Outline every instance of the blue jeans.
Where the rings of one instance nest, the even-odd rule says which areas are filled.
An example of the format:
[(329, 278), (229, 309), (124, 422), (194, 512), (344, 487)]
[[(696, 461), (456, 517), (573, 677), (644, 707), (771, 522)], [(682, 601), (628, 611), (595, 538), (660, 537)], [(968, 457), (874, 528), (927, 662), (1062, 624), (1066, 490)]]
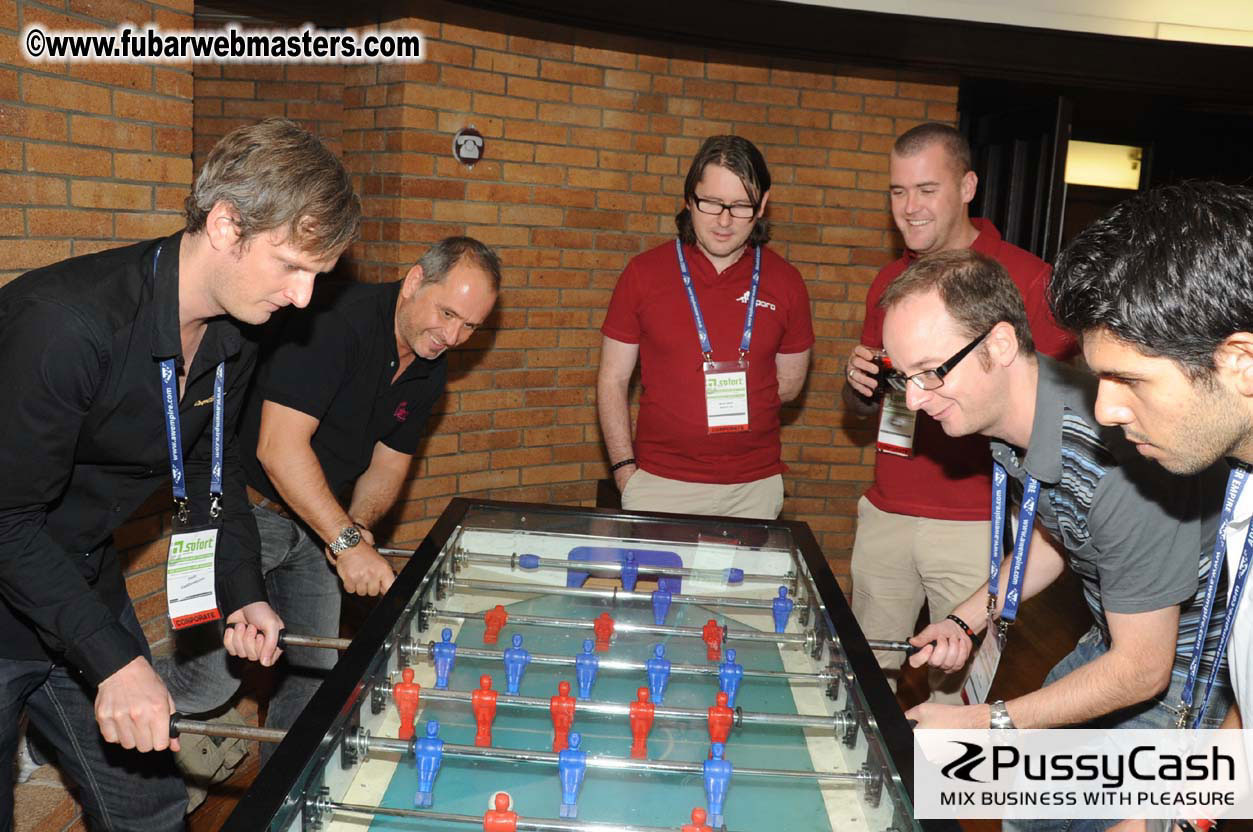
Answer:
[[(1181, 674), (1172, 672), (1170, 684), (1161, 694), (1147, 701), (1099, 718), (1088, 723), (1068, 727), (1108, 729), (1153, 729), (1176, 728), (1182, 691), (1185, 680)], [(1041, 819), (1037, 820), (1006, 820), (1003, 824), (1004, 832), (1098, 832), (1112, 826), (1119, 821), (1099, 819)], [(1046, 678), (1045, 685), (1049, 684), (1103, 655), (1108, 649), (1097, 626), (1093, 626), (1079, 641), (1075, 649), (1054, 666)], [(1216, 684), (1201, 728), (1218, 728), (1234, 699), (1230, 687), (1220, 687)], [(1194, 701), (1199, 703), (1205, 685), (1203, 680), (1196, 685)]]
[[(0, 771), (11, 778), (17, 746), (19, 718), (24, 707), (33, 726), (47, 739), (59, 767), (78, 787), (77, 793), (91, 830), (151, 832), (183, 829), (188, 794), (169, 751), (142, 753), (103, 740), (94, 715), (95, 690), (75, 671), (47, 660), (22, 660), (0, 659)], [(11, 781), (0, 790), (0, 832), (9, 832), (13, 825), (13, 794)], [(129, 602), (120, 620), (148, 655), (146, 640)]]
[[(262, 545), (262, 566), (269, 602), (283, 621), (286, 629), (293, 634), (338, 637), (341, 599), (339, 580), (324, 556), (322, 544), (300, 523), (259, 507), (253, 507)], [(219, 709), (236, 694), (245, 662), (229, 656), (222, 645), (222, 626), (205, 626), (177, 633), (175, 655), (158, 661), (156, 670), (165, 681), (179, 711), (193, 716)], [(285, 651), (277, 666), (278, 678), (267, 712), (266, 727), (289, 730), (339, 657), (334, 650), (294, 647)], [(261, 764), (269, 760), (275, 746), (261, 743)]]

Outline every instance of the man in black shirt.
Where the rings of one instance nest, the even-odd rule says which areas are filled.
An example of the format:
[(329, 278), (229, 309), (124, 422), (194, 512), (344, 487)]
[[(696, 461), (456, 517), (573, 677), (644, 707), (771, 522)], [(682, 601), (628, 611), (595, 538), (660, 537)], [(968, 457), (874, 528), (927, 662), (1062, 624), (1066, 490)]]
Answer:
[[(309, 311), (289, 315), (275, 330), (274, 343), (264, 350), (241, 425), (243, 461), (262, 543), (262, 566), (270, 599), (293, 633), (339, 636), (340, 580), (348, 592), (373, 596), (387, 591), (395, 575), (375, 548), (371, 527), (393, 506), (408, 473), (428, 415), (445, 388), (447, 350), (464, 342), (491, 312), (500, 287), (500, 263), (492, 249), (468, 237), (451, 237), (432, 247), (401, 281), (387, 284), (322, 284)], [(159, 667), (181, 711), (195, 714), (215, 709), (232, 695), (240, 683), (221, 647), (196, 637), (180, 640), (178, 656)], [(266, 724), (272, 728), (289, 729), (337, 657), (332, 651), (298, 647), (287, 650), (287, 666), (270, 701)], [(261, 747), (264, 761), (271, 746)]]
[[(0, 374), (9, 389), (0, 406), (0, 645), (0, 770), (11, 770), (22, 709), (56, 750), (58, 764), (78, 783), (80, 800), (94, 828), (156, 830), (181, 829), (186, 793), (166, 749), (179, 747), (167, 734), (174, 703), (150, 664), (148, 646), (127, 594), (112, 532), (165, 482), (173, 482), (176, 507), (175, 537), (197, 530), (211, 556), (192, 574), (201, 581), (200, 617), (225, 617), (224, 649), (272, 665), (282, 622), (267, 603), (258, 563), (258, 538), (233, 433), (256, 354), (236, 322), (263, 323), (278, 307), (308, 303), (315, 274), (329, 269), (358, 231), (360, 209), (346, 171), (318, 140), (289, 121), (272, 120), (234, 131), (213, 148), (192, 189), (183, 233), (73, 259), (28, 273), (0, 289)], [(12, 825), (12, 791), (0, 788), (0, 829)]]

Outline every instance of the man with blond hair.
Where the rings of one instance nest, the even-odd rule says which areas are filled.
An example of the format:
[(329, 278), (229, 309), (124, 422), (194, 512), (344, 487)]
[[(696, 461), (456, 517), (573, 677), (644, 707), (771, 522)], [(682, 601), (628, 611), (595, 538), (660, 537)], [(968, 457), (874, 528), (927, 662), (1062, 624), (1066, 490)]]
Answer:
[[(171, 483), (175, 535), (171, 544), (211, 552), (211, 572), (197, 564), (198, 593), (189, 593), (190, 618), (225, 618), (220, 641), (228, 652), (269, 665), (276, 661), (281, 620), (268, 605), (259, 567), (257, 530), (250, 511), (234, 433), (256, 354), (239, 324), (261, 324), (282, 306), (307, 304), (316, 274), (329, 270), (358, 232), (361, 210), (344, 167), (315, 137), (289, 121), (274, 119), (232, 131), (211, 151), (188, 199), (186, 228), (170, 236), (64, 261), (27, 273), (0, 289), (0, 374), (13, 391), (0, 409), (0, 554), (0, 768), (11, 769), (22, 709), (55, 751), (58, 764), (78, 786), (82, 805), (92, 827), (145, 831), (182, 829), (186, 792), (167, 749), (179, 746), (168, 734), (173, 701), (150, 663), (150, 652), (126, 589), (112, 533), (165, 483)], [(0, 829), (12, 825), (12, 790), (0, 788)]]

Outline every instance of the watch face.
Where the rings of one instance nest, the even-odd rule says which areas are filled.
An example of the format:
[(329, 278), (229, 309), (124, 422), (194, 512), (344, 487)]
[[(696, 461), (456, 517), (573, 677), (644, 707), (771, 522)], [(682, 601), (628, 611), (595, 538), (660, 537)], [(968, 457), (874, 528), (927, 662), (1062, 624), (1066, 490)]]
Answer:
[(354, 526), (349, 526), (342, 530), (336, 540), (331, 543), (329, 547), (336, 554), (357, 545), (361, 539), (360, 530)]

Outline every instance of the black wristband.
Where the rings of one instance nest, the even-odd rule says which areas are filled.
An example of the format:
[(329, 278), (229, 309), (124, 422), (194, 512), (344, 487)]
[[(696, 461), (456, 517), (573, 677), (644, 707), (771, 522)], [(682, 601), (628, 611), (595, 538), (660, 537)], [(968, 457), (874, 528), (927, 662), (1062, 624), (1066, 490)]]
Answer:
[(946, 619), (956, 624), (970, 639), (976, 649), (981, 645), (981, 639), (966, 622), (959, 617), (953, 614), (948, 614)]
[(636, 458), (627, 458), (611, 465), (609, 469), (611, 473), (628, 465), (636, 465)]

